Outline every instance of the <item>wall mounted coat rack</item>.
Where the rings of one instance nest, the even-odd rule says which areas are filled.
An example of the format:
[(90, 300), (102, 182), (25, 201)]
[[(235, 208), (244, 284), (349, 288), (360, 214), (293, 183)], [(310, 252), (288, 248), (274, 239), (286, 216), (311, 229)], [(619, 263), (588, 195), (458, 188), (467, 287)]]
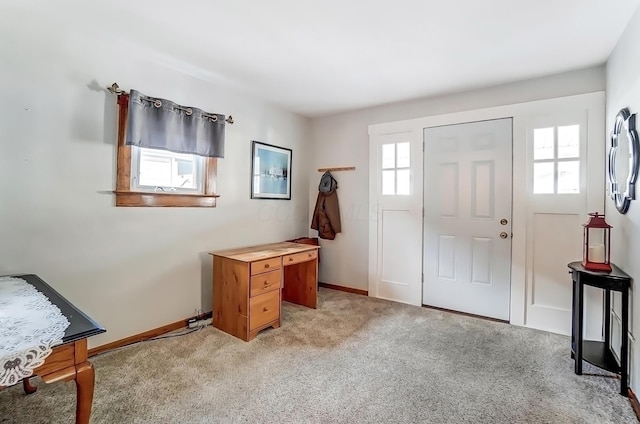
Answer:
[(325, 172), (330, 171), (328, 172), (341, 171), (352, 171), (356, 169), (356, 167), (354, 166), (352, 167), (336, 167), (318, 168), (317, 171), (320, 172)]

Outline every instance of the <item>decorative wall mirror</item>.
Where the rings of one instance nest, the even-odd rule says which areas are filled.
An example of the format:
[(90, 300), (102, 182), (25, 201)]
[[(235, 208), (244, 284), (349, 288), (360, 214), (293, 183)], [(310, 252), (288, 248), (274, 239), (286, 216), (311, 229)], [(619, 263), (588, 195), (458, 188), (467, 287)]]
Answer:
[(609, 171), (610, 191), (611, 197), (615, 203), (617, 209), (621, 214), (625, 214), (628, 210), (631, 202), (635, 197), (635, 185), (638, 174), (638, 168), (640, 164), (640, 149), (637, 132), (635, 126), (635, 114), (631, 114), (627, 108), (623, 108), (616, 116), (611, 138), (611, 143), (608, 160), (609, 162)]

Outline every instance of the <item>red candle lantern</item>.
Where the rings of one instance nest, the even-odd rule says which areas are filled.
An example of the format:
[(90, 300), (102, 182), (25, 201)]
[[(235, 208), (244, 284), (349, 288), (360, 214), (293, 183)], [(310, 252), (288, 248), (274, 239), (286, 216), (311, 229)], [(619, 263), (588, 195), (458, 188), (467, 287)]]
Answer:
[(584, 225), (583, 242), (583, 259), (582, 264), (585, 269), (593, 271), (608, 272), (612, 271), (610, 263), (610, 231), (612, 227), (606, 222), (604, 214), (596, 213), (589, 213), (590, 218)]

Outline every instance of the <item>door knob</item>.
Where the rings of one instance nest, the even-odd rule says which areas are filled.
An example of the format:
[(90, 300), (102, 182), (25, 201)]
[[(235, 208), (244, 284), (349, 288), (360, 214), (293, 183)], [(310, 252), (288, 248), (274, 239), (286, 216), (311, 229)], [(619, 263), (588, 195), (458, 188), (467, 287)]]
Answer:
[(508, 238), (508, 234), (505, 232), (501, 232), (500, 234), (500, 238), (504, 239)]

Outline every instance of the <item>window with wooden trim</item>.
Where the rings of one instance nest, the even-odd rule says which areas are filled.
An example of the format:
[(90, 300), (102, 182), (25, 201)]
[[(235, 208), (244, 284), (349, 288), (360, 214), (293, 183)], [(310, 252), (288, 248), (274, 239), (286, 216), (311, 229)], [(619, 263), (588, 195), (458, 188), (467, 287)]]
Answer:
[(158, 149), (142, 148), (125, 144), (129, 102), (129, 94), (120, 94), (117, 101), (119, 109), (117, 151), (116, 206), (137, 207), (141, 206), (154, 207), (215, 207), (218, 196), (216, 193), (217, 157), (206, 157), (190, 154), (176, 153)]

